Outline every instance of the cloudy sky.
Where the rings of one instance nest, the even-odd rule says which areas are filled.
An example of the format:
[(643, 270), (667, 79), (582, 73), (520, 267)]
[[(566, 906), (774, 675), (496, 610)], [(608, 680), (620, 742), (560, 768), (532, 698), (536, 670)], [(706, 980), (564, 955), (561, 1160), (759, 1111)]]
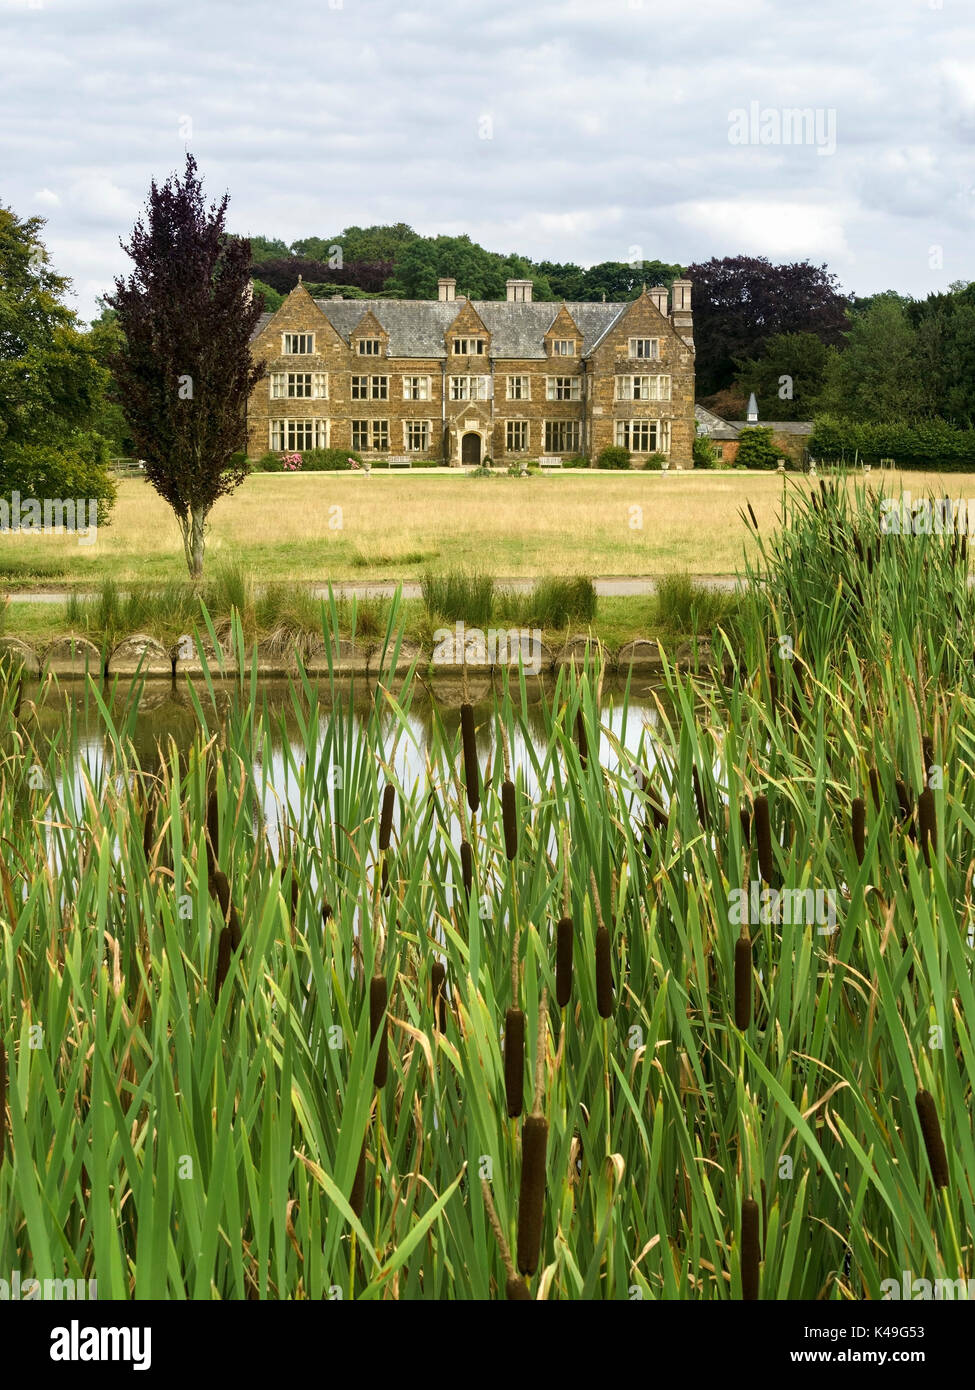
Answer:
[[(328, 236), (349, 224), (406, 221), (422, 233), (467, 233), (491, 249), (583, 264), (640, 257), (683, 263), (741, 253), (829, 262), (847, 289), (864, 294), (891, 287), (917, 295), (975, 276), (975, 17), (970, 0), (631, 0), (103, 0), (0, 0), (0, 200), (23, 215), (42, 213), (55, 266), (74, 279), (77, 307), (85, 317), (127, 262), (118, 242), (130, 229), (152, 179), (163, 180), (193, 150), (210, 193), (231, 192), (231, 229), (280, 237)], [(809, 109), (809, 120), (795, 125), (784, 112)]]

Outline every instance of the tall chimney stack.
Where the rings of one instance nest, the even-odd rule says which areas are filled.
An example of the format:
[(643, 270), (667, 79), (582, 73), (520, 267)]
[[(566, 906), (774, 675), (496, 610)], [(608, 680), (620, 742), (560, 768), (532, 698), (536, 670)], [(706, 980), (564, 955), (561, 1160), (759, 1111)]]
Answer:
[(533, 281), (529, 279), (508, 279), (506, 282), (507, 302), (532, 302)]
[(454, 278), (444, 277), (438, 278), (438, 298), (440, 302), (455, 301), (456, 281)]

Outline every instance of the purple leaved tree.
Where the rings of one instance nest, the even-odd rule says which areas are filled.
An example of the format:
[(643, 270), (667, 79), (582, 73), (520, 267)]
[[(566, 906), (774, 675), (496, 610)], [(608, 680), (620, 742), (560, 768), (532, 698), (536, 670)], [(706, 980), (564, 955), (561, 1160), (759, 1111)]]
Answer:
[(183, 180), (173, 174), (160, 188), (153, 180), (143, 220), (137, 221), (125, 250), (135, 265), (128, 278), (116, 278), (115, 293), (106, 300), (114, 310), (125, 341), (111, 363), (130, 431), (149, 482), (175, 513), (180, 524), (189, 574), (197, 581), (202, 575), (208, 515), (219, 498), (232, 492), (246, 477), (246, 411), (249, 395), (262, 376), (265, 364), (252, 360), (250, 340), (264, 306), (250, 294), (250, 241), (225, 233), (229, 194), (207, 208), (195, 160), (188, 153)]

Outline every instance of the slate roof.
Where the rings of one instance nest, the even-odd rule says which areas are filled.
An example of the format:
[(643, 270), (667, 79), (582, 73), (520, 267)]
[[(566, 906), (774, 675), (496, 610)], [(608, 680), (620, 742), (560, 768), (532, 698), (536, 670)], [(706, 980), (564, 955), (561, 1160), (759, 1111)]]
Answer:
[(802, 436), (810, 436), (814, 428), (814, 421), (790, 421), (778, 422), (759, 419), (755, 422), (741, 421), (728, 421), (699, 405), (695, 405), (695, 418), (711, 438), (722, 440), (736, 440), (742, 430), (748, 428), (769, 428), (776, 434)]
[[(444, 334), (468, 301), (459, 298), (452, 301), (413, 301), (386, 299), (315, 300), (316, 304), (346, 343), (362, 317), (370, 310), (389, 335), (389, 356), (395, 358), (446, 358)], [(562, 303), (490, 301), (469, 301), (491, 335), (491, 358), (545, 359), (544, 336), (562, 309)], [(587, 355), (629, 305), (621, 303), (567, 303), (565, 307), (583, 335), (582, 356)], [(273, 315), (265, 313), (258, 322), (255, 336), (264, 330)]]

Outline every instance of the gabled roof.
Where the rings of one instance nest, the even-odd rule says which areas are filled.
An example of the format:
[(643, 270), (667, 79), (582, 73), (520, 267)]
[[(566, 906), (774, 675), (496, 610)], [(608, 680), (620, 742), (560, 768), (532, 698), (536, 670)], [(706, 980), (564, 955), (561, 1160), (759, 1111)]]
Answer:
[(750, 428), (766, 428), (772, 430), (775, 434), (804, 436), (813, 434), (814, 421), (790, 421), (780, 422), (760, 420), (756, 422), (740, 421), (728, 421), (700, 405), (695, 405), (695, 419), (712, 439), (737, 440), (742, 430)]
[[(452, 325), (468, 301), (457, 299), (451, 301), (361, 300), (318, 299), (315, 303), (346, 343), (366, 313), (371, 313), (389, 335), (389, 356), (395, 358), (445, 358), (444, 332)], [(545, 335), (563, 309), (561, 303), (490, 301), (469, 301), (491, 336), (491, 358), (545, 359)], [(583, 336), (582, 356), (588, 355), (629, 304), (571, 303), (564, 305)], [(264, 331), (273, 315), (263, 314), (254, 335)]]

